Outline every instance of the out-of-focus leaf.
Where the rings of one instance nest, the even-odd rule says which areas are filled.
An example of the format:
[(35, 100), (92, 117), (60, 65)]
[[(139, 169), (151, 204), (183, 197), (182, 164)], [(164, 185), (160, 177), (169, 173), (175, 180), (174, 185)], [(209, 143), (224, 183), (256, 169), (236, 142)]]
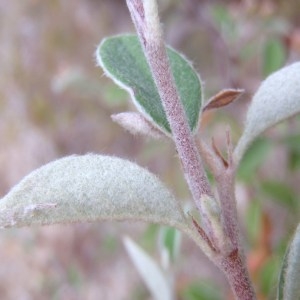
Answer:
[(246, 213), (246, 225), (249, 238), (251, 243), (252, 243), (253, 245), (257, 238), (262, 225), (261, 219), (262, 217), (261, 204), (256, 200), (252, 200), (250, 203)]
[(286, 144), (289, 148), (294, 149), (300, 149), (300, 134), (294, 134), (296, 135), (291, 135), (285, 136), (282, 140), (282, 142)]
[(297, 205), (297, 198), (293, 191), (291, 187), (287, 186), (285, 183), (274, 180), (268, 180), (270, 181), (265, 181), (261, 183), (261, 191), (266, 194), (265, 195), (278, 202), (286, 206), (291, 209), (295, 209)]
[(147, 254), (147, 253), (128, 237), (124, 237), (124, 244), (129, 255), (136, 268), (150, 291), (152, 296), (156, 300), (173, 300), (173, 295), (172, 286), (163, 270), (159, 267), (155, 260)]
[(239, 166), (237, 174), (237, 178), (244, 181), (248, 182), (253, 176), (255, 176), (256, 171), (263, 163), (270, 151), (272, 147), (271, 146), (271, 142), (268, 140), (264, 138), (260, 138), (256, 140), (255, 140), (251, 146), (249, 148), (245, 154)]
[(232, 17), (231, 16), (227, 6), (218, 2), (220, 3), (218, 3), (212, 7), (212, 9), (211, 13), (214, 20), (219, 27), (220, 29), (223, 33), (226, 40), (229, 39), (231, 40), (235, 38), (236, 34), (236, 25)]
[(80, 272), (74, 264), (68, 267), (67, 272), (68, 281), (72, 286), (77, 287), (82, 286), (83, 282), (83, 278), (81, 278), (81, 274)]
[(220, 290), (213, 284), (208, 282), (202, 281), (198, 282), (193, 283), (185, 289), (182, 296), (183, 300), (220, 300), (224, 298), (221, 295)]
[(299, 169), (300, 167), (300, 135), (298, 134), (296, 135), (292, 135), (284, 137), (282, 141), (287, 147), (288, 151), (288, 165), (290, 170), (295, 171)]
[(290, 170), (293, 171), (299, 170), (300, 166), (300, 149), (289, 149), (288, 154), (288, 165)]
[(259, 274), (259, 279), (260, 287), (264, 295), (270, 295), (275, 293), (276, 295), (276, 289), (274, 289), (274, 287), (276, 283), (278, 271), (278, 263), (276, 259), (272, 257), (268, 260), (267, 260)]
[(244, 131), (235, 149), (234, 153), (235, 161), (239, 162), (248, 147), (262, 132), (280, 122), (300, 112), (300, 62), (297, 62), (286, 67), (270, 75), (261, 85), (253, 97), (252, 102), (248, 110), (245, 127)]
[(300, 287), (299, 283), (300, 273), (300, 225), (298, 225), (294, 236), (286, 252), (281, 269), (277, 293), (277, 300), (293, 300), (300, 299)]
[(112, 83), (108, 84), (106, 84), (102, 89), (101, 94), (103, 97), (103, 98), (110, 107), (118, 107), (125, 104), (126, 103), (125, 100), (126, 100), (128, 96), (126, 92), (118, 86)]
[(149, 224), (147, 227), (147, 228), (140, 239), (139, 238), (139, 243), (144, 249), (154, 251), (156, 245), (157, 239), (158, 234), (161, 227), (157, 224)]
[(88, 222), (106, 220), (138, 220), (169, 225), (185, 230), (188, 226), (174, 197), (153, 174), (133, 163), (119, 158), (91, 154), (82, 156), (70, 156), (50, 163), (34, 171), (27, 176), (8, 193), (0, 202), (0, 227), (13, 227), (59, 223)]
[(175, 260), (179, 253), (181, 234), (179, 231), (174, 228), (170, 227), (163, 227), (161, 228), (160, 237), (160, 241), (161, 247), (167, 250), (169, 258), (173, 261)]
[[(168, 121), (161, 102), (159, 94), (152, 77), (151, 72), (139, 42), (137, 37), (132, 35), (124, 35), (105, 39), (100, 45), (96, 52), (98, 62), (108, 76), (114, 80), (117, 84), (129, 92), (134, 103), (139, 111), (166, 133), (170, 134), (170, 129)], [(191, 130), (196, 130), (202, 103), (202, 90), (200, 81), (197, 74), (189, 62), (181, 55), (171, 48), (167, 48), (167, 53), (169, 57), (171, 67), (177, 88), (188, 119)]]
[(263, 73), (264, 77), (265, 77), (276, 71), (283, 66), (286, 60), (286, 52), (283, 43), (277, 38), (271, 38), (266, 41), (266, 42), (264, 46), (263, 57)]

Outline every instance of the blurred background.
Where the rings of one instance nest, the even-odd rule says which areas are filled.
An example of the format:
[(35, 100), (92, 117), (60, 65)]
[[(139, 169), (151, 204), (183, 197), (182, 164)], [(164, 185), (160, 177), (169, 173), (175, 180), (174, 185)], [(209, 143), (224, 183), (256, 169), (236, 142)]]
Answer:
[[(140, 137), (133, 137), (111, 121), (110, 114), (134, 109), (127, 94), (114, 85), (96, 65), (94, 55), (97, 45), (107, 35), (133, 32), (133, 27), (124, 0), (60, 0), (44, 1), (32, 0), (14, 1), (0, 0), (0, 137), (2, 146), (0, 150), (0, 190), (2, 196), (26, 174), (45, 163), (62, 156), (92, 152), (118, 156), (134, 161), (155, 173), (184, 201), (190, 196), (183, 180), (175, 151), (170, 141), (154, 141)], [(248, 0), (242, 1), (160, 0), (159, 4), (166, 40), (170, 45), (184, 53), (193, 63), (205, 84), (205, 101), (223, 88), (242, 88), (247, 91), (243, 97), (226, 108), (205, 114), (201, 124), (209, 140), (213, 135), (219, 148), (225, 150), (225, 128), (230, 128), (235, 144), (241, 134), (243, 121), (249, 101), (263, 78), (284, 65), (300, 59), (300, 8), (298, 0)], [(161, 228), (152, 224), (110, 222), (106, 223), (2, 230), (0, 237), (0, 299), (6, 300), (79, 300), (83, 299), (136, 300), (152, 299), (148, 291), (128, 257), (122, 243), (122, 237), (128, 234), (159, 262), (161, 253)], [(300, 218), (299, 202), (300, 158), (300, 117), (295, 117), (270, 130), (249, 149), (238, 172), (237, 197), (249, 267), (261, 299), (274, 299), (279, 266), (288, 240)], [(186, 300), (219, 299), (233, 299), (222, 275), (187, 238), (182, 237), (180, 251), (172, 263), (174, 285), (178, 299)]]

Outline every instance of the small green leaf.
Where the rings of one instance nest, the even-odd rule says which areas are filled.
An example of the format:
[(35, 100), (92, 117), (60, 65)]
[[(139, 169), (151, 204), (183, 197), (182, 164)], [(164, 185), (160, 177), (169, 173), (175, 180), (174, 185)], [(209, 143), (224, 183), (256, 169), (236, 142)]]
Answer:
[(126, 237), (124, 239), (124, 244), (129, 255), (136, 268), (150, 291), (152, 295), (155, 300), (172, 300), (173, 296), (172, 285), (166, 274), (153, 258), (149, 256), (146, 252), (133, 241), (130, 238)]
[(300, 62), (288, 66), (272, 74), (263, 82), (254, 96), (248, 111), (244, 131), (238, 143), (234, 152), (235, 159), (238, 163), (248, 147), (262, 132), (280, 122), (300, 112)]
[(281, 269), (277, 293), (277, 300), (293, 300), (300, 299), (300, 287), (299, 283), (300, 273), (300, 225), (298, 225), (294, 236), (286, 252)]
[(180, 207), (172, 195), (154, 175), (133, 163), (119, 158), (90, 154), (82, 156), (71, 156), (54, 161), (34, 171), (28, 175), (5, 196), (0, 202), (0, 227), (14, 227), (60, 223), (87, 222), (106, 220), (137, 220), (174, 226), (185, 231), (187, 225)]
[[(138, 110), (163, 131), (170, 134), (171, 130), (161, 102), (159, 94), (152, 77), (151, 72), (137, 37), (129, 35), (106, 38), (100, 45), (96, 53), (98, 62), (108, 76), (114, 80), (117, 84), (127, 90), (130, 94), (132, 99)], [(202, 90), (200, 81), (197, 74), (190, 64), (184, 57), (174, 50), (168, 47), (167, 51), (176, 85), (187, 116), (190, 127), (193, 131), (197, 128), (202, 101)]]
[(286, 58), (286, 54), (285, 49), (281, 41), (277, 38), (270, 38), (272, 39), (268, 39), (265, 45), (263, 53), (263, 76), (267, 76), (276, 71), (284, 65)]

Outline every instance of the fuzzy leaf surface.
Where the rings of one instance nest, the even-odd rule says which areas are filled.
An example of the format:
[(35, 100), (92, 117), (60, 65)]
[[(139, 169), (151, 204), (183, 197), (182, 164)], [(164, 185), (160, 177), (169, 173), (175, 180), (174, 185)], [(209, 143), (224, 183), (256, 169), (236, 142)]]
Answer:
[(136, 220), (171, 225), (184, 230), (187, 226), (178, 204), (166, 187), (153, 174), (133, 163), (119, 158), (91, 154), (80, 156), (71, 156), (60, 159), (43, 166), (29, 174), (6, 195), (0, 201), (0, 227), (14, 227), (60, 223), (87, 222), (106, 220)]
[(234, 154), (236, 161), (240, 161), (240, 160), (248, 147), (262, 132), (280, 122), (300, 112), (300, 62), (297, 62), (279, 70), (268, 77), (261, 85), (255, 94), (248, 110), (244, 131), (239, 141)]
[[(137, 37), (132, 35), (125, 35), (107, 38), (102, 42), (97, 50), (97, 61), (104, 70), (106, 74), (116, 82), (120, 86), (129, 92), (134, 103), (139, 111), (166, 133), (170, 134), (171, 132), (169, 124), (161, 102), (159, 94), (154, 82), (151, 72)], [(178, 91), (186, 113), (190, 127), (193, 131), (197, 128), (202, 102), (202, 89), (199, 77), (189, 62), (180, 54), (167, 46), (167, 51), (172, 71)]]
[(281, 273), (280, 273), (278, 289), (277, 294), (277, 300), (291, 300), (300, 299), (300, 287), (299, 283), (300, 273), (300, 225), (298, 225), (294, 236), (286, 252), (282, 266)]

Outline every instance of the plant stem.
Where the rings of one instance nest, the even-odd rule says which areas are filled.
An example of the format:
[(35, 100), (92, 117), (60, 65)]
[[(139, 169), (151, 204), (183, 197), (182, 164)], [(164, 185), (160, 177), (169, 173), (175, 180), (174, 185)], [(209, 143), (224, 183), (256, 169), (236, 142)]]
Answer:
[(247, 299), (255, 300), (256, 298), (254, 290), (246, 267), (243, 248), (240, 242), (240, 234), (238, 222), (235, 193), (235, 174), (236, 168), (232, 158), (231, 144), (229, 132), (227, 138), (228, 155), (226, 164), (225, 166), (219, 156), (198, 137), (197, 140), (197, 144), (204, 159), (211, 169), (216, 180), (216, 186), (219, 196), (222, 213), (222, 226), (230, 242), (228, 251), (226, 255), (223, 251), (221, 261), (216, 263), (225, 274), (237, 299)]
[(231, 287), (236, 299), (241, 300), (255, 300), (256, 296), (246, 268), (244, 263), (243, 254), (240, 253), (238, 249), (231, 253), (231, 254), (221, 261), (219, 265), (225, 274)]
[[(202, 203), (201, 198), (206, 195), (212, 198), (214, 198), (196, 145), (195, 139), (189, 127), (184, 109), (178, 93), (168, 59), (165, 44), (162, 37), (155, 0), (126, 0), (141, 43), (149, 65), (171, 128), (172, 134), (182, 165), (185, 177), (195, 202), (205, 226), (206, 233), (208, 237), (207, 245), (214, 241), (215, 234), (210, 225), (210, 221), (202, 207)], [(237, 223), (237, 216), (235, 204), (234, 189), (233, 181), (234, 175), (234, 166), (230, 164), (231, 169), (224, 168), (217, 180), (218, 189), (222, 211), (222, 227), (229, 241), (229, 246), (214, 252), (213, 247), (210, 247), (215, 255), (209, 256), (224, 272), (238, 300), (256, 300), (255, 296), (243, 257), (243, 252), (239, 242), (239, 233)], [(213, 165), (213, 156), (211, 162)], [(216, 171), (220, 170), (219, 166)]]
[(144, 9), (142, 0), (126, 0), (137, 30), (155, 82), (161, 98), (170, 126), (175, 144), (182, 164), (183, 170), (194, 200), (201, 213), (201, 196), (205, 194), (212, 196), (212, 192), (201, 161), (196, 145), (186, 118), (185, 112), (176, 87), (169, 63), (164, 42), (161, 36), (161, 32), (151, 32), (154, 30), (161, 30), (156, 26), (155, 28), (148, 26), (146, 18), (148, 13)]
[(234, 292), (236, 299), (245, 300), (255, 300), (256, 298), (255, 294), (246, 266), (243, 248), (240, 242), (240, 233), (238, 223), (236, 204), (234, 184), (235, 172), (235, 167), (230, 163), (228, 169), (223, 172), (216, 180), (217, 188), (222, 209), (223, 227), (227, 236), (230, 240), (231, 247), (233, 247), (233, 251), (220, 262), (220, 267), (224, 272)]

